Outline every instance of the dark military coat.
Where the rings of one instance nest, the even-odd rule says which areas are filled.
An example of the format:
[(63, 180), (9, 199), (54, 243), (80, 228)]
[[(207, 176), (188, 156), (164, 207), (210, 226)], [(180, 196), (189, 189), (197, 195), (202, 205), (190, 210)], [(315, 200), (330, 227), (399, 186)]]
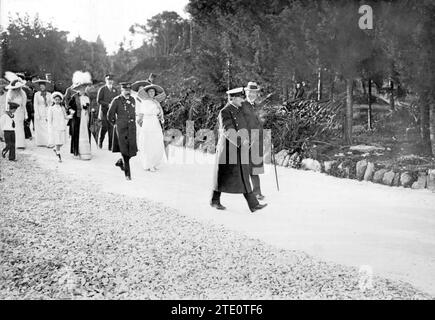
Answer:
[(242, 103), (242, 109), (248, 124), (252, 147), (251, 145), (249, 157), (250, 163), (250, 171), (251, 175), (256, 175), (264, 173), (263, 149), (264, 145), (263, 140), (263, 126), (261, 121), (258, 115), (258, 110), (261, 106), (254, 104), (254, 107), (248, 102), (246, 101)]
[(112, 152), (119, 152), (124, 155), (132, 157), (137, 154), (136, 127), (135, 118), (136, 118), (135, 101), (133, 97), (126, 98), (120, 94), (111, 101), (107, 115), (108, 121), (114, 126), (113, 135), (113, 141)]
[(218, 116), (219, 130), (219, 137), (216, 150), (216, 160), (214, 176), (214, 190), (227, 193), (248, 193), (252, 191), (249, 179), (249, 148), (242, 145), (242, 141), (246, 138), (249, 142), (248, 125), (242, 110), (229, 103), (220, 111)]
[(107, 114), (109, 106), (113, 99), (120, 94), (118, 90), (113, 86), (112, 85), (112, 89), (109, 89), (107, 85), (105, 85), (99, 89), (97, 96), (97, 103), (98, 103), (100, 107), (99, 111), (101, 116), (101, 120), (107, 120)]

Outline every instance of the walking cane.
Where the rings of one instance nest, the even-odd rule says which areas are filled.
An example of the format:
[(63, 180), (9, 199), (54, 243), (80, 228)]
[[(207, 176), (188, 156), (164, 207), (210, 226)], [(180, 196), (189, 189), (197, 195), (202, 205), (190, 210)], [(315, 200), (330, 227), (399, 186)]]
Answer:
[(272, 143), (272, 158), (274, 166), (275, 175), (276, 181), (277, 190), (279, 191), (279, 185), (277, 173), (276, 162), (275, 157), (274, 146)]

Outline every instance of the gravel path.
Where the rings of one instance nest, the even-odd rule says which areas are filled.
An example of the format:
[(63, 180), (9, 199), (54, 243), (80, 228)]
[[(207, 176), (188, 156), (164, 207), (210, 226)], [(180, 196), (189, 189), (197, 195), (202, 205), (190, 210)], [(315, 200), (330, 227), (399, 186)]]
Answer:
[(281, 250), (219, 227), (195, 221), (157, 203), (137, 198), (99, 192), (92, 183), (61, 176), (55, 171), (42, 169), (30, 155), (18, 154), (19, 162), (13, 163), (0, 159), (1, 172), (3, 179), (0, 183), (0, 299), (259, 299), (432, 299), (430, 296), (418, 291), (408, 284), (375, 277), (373, 283), (373, 289), (362, 292), (358, 287), (358, 270), (351, 268), (319, 261), (301, 252)]

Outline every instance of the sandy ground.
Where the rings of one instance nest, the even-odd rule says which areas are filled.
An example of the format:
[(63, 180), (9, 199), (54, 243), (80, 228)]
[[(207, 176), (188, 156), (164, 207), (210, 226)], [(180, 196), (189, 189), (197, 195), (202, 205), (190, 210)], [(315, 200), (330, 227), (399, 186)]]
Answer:
[[(165, 164), (158, 173), (144, 172), (140, 167), (139, 156), (132, 159), (132, 181), (125, 181), (122, 172), (113, 165), (120, 155), (103, 150), (97, 150), (93, 144), (93, 159), (89, 161), (74, 160), (68, 153), (69, 145), (62, 150), (64, 162), (59, 163), (50, 149), (30, 147), (23, 152), (34, 155), (43, 167), (56, 170), (60, 173), (80, 179), (88, 179), (99, 185), (101, 191), (150, 199), (179, 210), (181, 214), (235, 231), (282, 249), (300, 250), (323, 260), (358, 268), (363, 265), (370, 265), (375, 275), (405, 281), (430, 294), (435, 294), (435, 194), (425, 190), (419, 191), (401, 188), (395, 188), (364, 182), (334, 178), (321, 174), (282, 168), (277, 168), (281, 190), (277, 192), (273, 171), (268, 168), (262, 178), (262, 188), (268, 204), (267, 208), (254, 214), (250, 213), (241, 195), (222, 195), (222, 203), (229, 209), (224, 212), (218, 212), (208, 206), (212, 173), (212, 157), (199, 155), (203, 163), (187, 164), (182, 162)], [(170, 160), (180, 159), (181, 149), (172, 147)], [(193, 157), (188, 151), (186, 158)]]

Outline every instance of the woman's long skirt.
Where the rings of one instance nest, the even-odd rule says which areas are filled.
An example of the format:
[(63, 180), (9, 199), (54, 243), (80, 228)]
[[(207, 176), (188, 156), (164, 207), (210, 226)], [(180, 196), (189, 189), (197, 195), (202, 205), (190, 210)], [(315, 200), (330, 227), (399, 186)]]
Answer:
[(36, 120), (35, 118), (35, 142), (36, 146), (40, 146), (47, 147), (49, 144), (48, 122), (44, 119), (40, 119)]
[(144, 115), (142, 127), (140, 127), (139, 142), (138, 147), (140, 156), (141, 164), (145, 170), (150, 169), (156, 167), (163, 162), (166, 162), (166, 157), (162, 129), (157, 116), (148, 116)]
[(72, 119), (71, 124), (71, 148), (70, 152), (76, 156), (80, 156), (81, 160), (90, 160), (91, 158), (90, 134), (89, 129), (89, 117), (86, 111), (83, 110), (80, 118), (76, 118)]

